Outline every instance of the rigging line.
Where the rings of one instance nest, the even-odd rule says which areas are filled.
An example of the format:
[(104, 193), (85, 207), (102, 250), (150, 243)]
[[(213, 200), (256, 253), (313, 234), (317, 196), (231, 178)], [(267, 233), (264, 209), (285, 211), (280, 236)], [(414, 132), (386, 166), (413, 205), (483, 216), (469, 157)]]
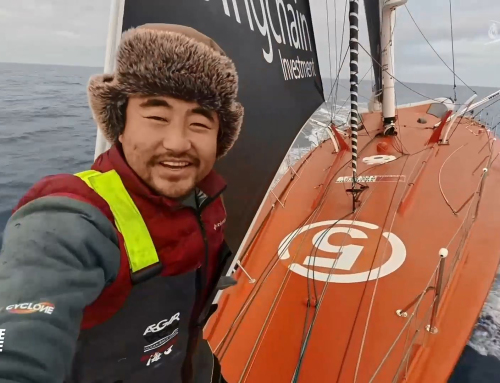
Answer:
[[(325, 296), (327, 288), (330, 283), (330, 278), (333, 274), (333, 271), (338, 260), (338, 257), (330, 269), (328, 279), (323, 288), (322, 293), (319, 300), (316, 305), (315, 310), (311, 324), (310, 324), (306, 340), (305, 341), (301, 348), (300, 364), (297, 365), (294, 375), (294, 380), (291, 382), (296, 383), (299, 375), (302, 364), (302, 361), (305, 355), (310, 338), (321, 306)], [(353, 221), (355, 221), (363, 207), (365, 206), (370, 197), (373, 193), (372, 189), (364, 202), (355, 212)], [(343, 247), (347, 236), (345, 234), (341, 247)], [(353, 224), (352, 222), (349, 230), (352, 228)], [(354, 212), (350, 212), (351, 215)]]
[[(333, 180), (334, 180), (336, 175), (349, 164), (350, 161), (348, 161), (341, 166), (339, 168), (332, 177), (329, 182), (325, 190), (322, 194), (322, 197), (319, 203), (318, 207), (315, 211), (316, 217), (317, 217), (323, 208), (324, 205), (326, 201), (326, 197), (332, 185)], [(362, 153), (374, 139), (374, 138), (367, 142), (365, 146), (361, 149), (360, 153)], [(250, 360), (255, 352), (255, 348), (256, 344), (255, 344), (249, 359)], [(273, 310), (275, 302), (273, 302), (273, 306), (271, 307), (270, 312)], [(290, 273), (289, 269), (285, 278), (286, 279)], [(269, 319), (270, 318), (266, 318), (266, 323), (265, 321), (264, 326), (265, 326)], [(353, 213), (351, 211), (346, 217), (351, 214)], [(274, 311), (271, 317), (271, 320), (273, 315), (274, 317)], [(253, 363), (253, 359), (251, 365), (250, 363), (250, 368)], [(284, 282), (286, 281), (282, 281), (282, 287)], [(264, 333), (267, 332), (267, 326), (266, 329)], [(289, 277), (286, 282), (287, 284), (289, 279)], [(297, 230), (297, 235), (299, 234), (299, 230), (298, 232)], [(315, 321), (315, 317), (314, 316), (313, 321)], [(318, 309), (321, 304), (321, 302), (318, 307)], [(259, 346), (257, 349), (260, 348), (260, 343)], [(248, 366), (248, 361), (247, 363), (247, 368)], [(300, 230), (301, 233), (303, 231), (301, 230)], [(258, 335), (261, 336), (261, 334)], [(305, 237), (303, 240), (304, 241)], [(302, 242), (301, 245), (302, 247)], [(257, 341), (259, 340), (258, 338)]]
[[(368, 70), (362, 78), (361, 78), (360, 82), (362, 82), (365, 77), (366, 77), (369, 72), (370, 74), (372, 67), (373, 69), (373, 63)], [(339, 109), (342, 110), (349, 99), (349, 97), (347, 97), (343, 104)], [(364, 96), (360, 95), (360, 96), (365, 98)]]
[(451, 209), (454, 215), (457, 215), (457, 210), (456, 212), (449, 201), (446, 197), (443, 190), (441, 181), (441, 177), (442, 171), (444, 167), (450, 158), (457, 152), (465, 146), (468, 144), (464, 144), (451, 153), (446, 159), (443, 163), (440, 169), (438, 176), (438, 182), (441, 194), (449, 208)]
[[(343, 21), (342, 33), (341, 40), (341, 46), (339, 58), (340, 58), (342, 54), (344, 41), (345, 29), (347, 10), (347, 6), (350, 0), (346, 0), (345, 3)], [(334, 104), (336, 104), (338, 96), (338, 81), (337, 83), (334, 100)], [(340, 72), (342, 68), (342, 66), (341, 66), (338, 71), (337, 76), (338, 77), (340, 76)], [(346, 50), (346, 58), (348, 51), (349, 53), (349, 45), (347, 45)]]
[[(281, 298), (290, 279), (289, 277), (291, 273), (290, 269), (288, 269), (279, 289), (279, 290), (273, 301), (267, 316), (264, 322), (263, 327), (258, 336), (254, 344), (254, 346), (251, 352), (241, 376), (240, 377), (240, 382), (247, 376), (247, 372), (251, 367), (255, 359), (253, 357), (260, 347), (261, 343), (260, 341), (267, 331), (268, 329), (268, 324), (272, 319), (276, 311), (275, 309), (274, 309), (281, 299)], [(323, 193), (321, 202), (317, 209), (316, 208), (314, 212), (315, 216), (314, 220), (317, 217), (322, 209), (326, 199), (327, 190), (329, 190), (331, 183), (335, 176), (330, 180), (328, 185), (328, 189)], [(349, 163), (347, 162), (335, 173), (337, 174)], [(297, 231), (295, 236), (301, 233), (303, 228)], [(294, 259), (297, 257), (301, 250), (298, 250), (296, 255)], [(301, 243), (300, 248), (305, 240), (305, 236)], [(346, 217), (351, 214), (350, 212)]]
[[(353, 337), (355, 328), (358, 320), (362, 305), (362, 302), (366, 292), (368, 284), (368, 278), (364, 284), (363, 290), (361, 296), (357, 309), (355, 318), (351, 327), (351, 328), (347, 344), (344, 350), (343, 356), (340, 369), (337, 378), (336, 382), (338, 383), (341, 377), (342, 371), (344, 367), (347, 356), (348, 351)], [(392, 195), (391, 199), (383, 225), (381, 225), (381, 228), (385, 227), (394, 198), (398, 186), (397, 184)], [(380, 244), (382, 236), (382, 230), (378, 240), (377, 245), (375, 249), (373, 259), (370, 266), (370, 270), (372, 270)], [(398, 158), (406, 157), (405, 164), (402, 166), (401, 175), (408, 160), (409, 156), (399, 156)]]
[[(223, 358), (232, 341), (233, 338), (241, 323), (240, 320), (236, 325), (236, 323), (240, 318), (243, 319), (247, 312), (248, 308), (260, 290), (263, 284), (274, 268), (277, 264), (280, 258), (283, 253), (280, 254), (280, 248), (275, 254), (278, 255), (278, 258), (271, 257), (270, 261), (269, 261), (257, 282), (258, 285), (252, 290), (252, 294), (247, 298), (230, 327), (217, 347), (216, 346), (215, 352), (217, 352), (219, 348), (226, 346), (224, 350), (222, 350), (220, 355), (218, 355), (220, 360)], [(299, 228), (304, 227), (311, 218), (315, 211), (312, 211), (302, 222), (299, 226)], [(234, 327), (234, 330), (231, 335), (227, 345), (225, 345), (227, 337), (229, 336)], [(296, 237), (292, 236), (287, 244), (292, 241)]]
[(455, 63), (454, 44), (453, 25), (452, 8), (452, 4), (451, 0), (449, 0), (450, 12), (450, 22), (451, 34), (452, 54), (452, 60), (453, 70), (454, 92), (455, 102), (457, 101), (456, 90), (456, 80)]
[[(274, 259), (274, 264), (268, 269), (273, 260), (272, 258), (266, 267), (267, 271), (262, 272), (267, 274), (263, 277), (259, 278), (259, 284), (255, 289), (255, 294), (252, 290), (252, 295), (248, 298), (244, 305), (240, 310), (236, 318), (226, 333), (223, 339), (217, 347), (217, 349), (225, 342), (227, 337), (233, 328), (233, 327), (236, 326), (224, 351), (221, 358), (222, 358), (227, 350), (243, 319), (247, 312), (248, 308), (255, 298), (275, 266), (277, 265), (281, 256), (278, 249), (278, 258)], [(340, 167), (332, 178), (322, 194), (322, 197), (317, 208), (309, 214), (309, 215), (297, 229), (301, 229), (306, 226), (308, 221), (317, 215), (326, 201), (326, 196), (330, 188), (335, 175), (339, 173), (350, 161), (350, 159)], [(288, 241), (287, 246), (296, 237), (294, 236)], [(235, 325), (235, 324), (240, 317), (243, 318)], [(364, 146), (362, 150), (364, 150)]]
[[(328, 0), (325, 0), (326, 12), (327, 24), (328, 44), (329, 64), (329, 70), (330, 77), (331, 89), (333, 89), (333, 81), (332, 70), (331, 53), (330, 32), (329, 14), (328, 7)], [(331, 117), (331, 122), (333, 122), (333, 104), (331, 107), (330, 119)]]
[[(358, 96), (366, 100), (370, 101), (370, 98), (369, 98), (358, 93)], [(351, 90), (350, 89), (340, 84), (339, 85), (339, 86), (347, 90)]]
[[(370, 383), (375, 378), (386, 361), (402, 335), (405, 330), (412, 322), (412, 320), (416, 313), (416, 308), (407, 320), (405, 324), (400, 331), (400, 332), (386, 354), (383, 358), (377, 369), (372, 376)], [(439, 267), (439, 261), (431, 275), (427, 284), (423, 291), (424, 291), (430, 286), (435, 275)], [(426, 294), (421, 294), (418, 302), (415, 307), (419, 307), (425, 295)], [(432, 308), (432, 303), (431, 306)]]
[[(425, 95), (413, 89), (398, 79), (392, 74), (390, 73), (386, 70), (387, 73), (396, 81), (408, 89), (417, 94), (427, 99), (428, 100), (432, 100), (437, 102), (438, 103), (443, 103), (443, 101), (442, 100), (438, 100), (431, 97)], [(361, 43), (357, 43), (379, 66), (381, 65), (364, 47)], [(466, 104), (461, 104), (455, 103), (455, 105), (459, 105), (461, 106)]]
[[(313, 324), (312, 322), (309, 326), (306, 337), (302, 339), (301, 346), (301, 351), (299, 355), (299, 360), (296, 366), (293, 378), (291, 383), (297, 383), (299, 378), (300, 372), (310, 336), (312, 332)], [(314, 286), (316, 283), (314, 272), (315, 264), (312, 265), (310, 263), (311, 258), (313, 258), (315, 263), (316, 257), (318, 251), (318, 247), (331, 229), (340, 221), (348, 217), (353, 212), (350, 212), (343, 217), (338, 219), (326, 230), (320, 235), (314, 244), (315, 248), (313, 254), (309, 258), (309, 265), (307, 266), (313, 266), (313, 280)], [(318, 301), (314, 307), (313, 321), (317, 315), (318, 307)], [(329, 274), (330, 276), (338, 261), (338, 258), (336, 258), (330, 270)], [(307, 327), (307, 322), (308, 316), (306, 315), (305, 329)], [(309, 269), (307, 277), (309, 280)], [(347, 236), (344, 236), (344, 243)], [(342, 243), (341, 247), (342, 249), (343, 245)], [(317, 294), (316, 297), (317, 300)]]
[[(395, 141), (399, 141), (401, 149), (398, 151), (402, 154), (405, 154), (404, 151), (408, 152), (402, 141), (402, 132), (401, 125), (399, 119), (399, 111), (397, 99), (397, 93), (395, 89), (394, 90), (395, 102), (396, 106), (395, 110), (396, 116), (396, 120), (398, 128), (399, 136), (400, 134), (401, 138), (397, 135), (394, 137), (396, 137)], [(392, 41), (396, 27), (397, 23), (397, 13), (395, 13), (395, 18), (394, 27), (392, 32), (391, 41)], [(393, 55), (391, 55), (390, 60), (391, 58), (392, 68), (395, 68)]]
[[(296, 370), (294, 374), (294, 379), (298, 379), (300, 373), (301, 363), (307, 349), (307, 347), (318, 313), (323, 301), (326, 294), (326, 291), (329, 286), (329, 280), (332, 274), (336, 264), (338, 260), (338, 257), (330, 269), (328, 280), (323, 289), (319, 301), (316, 302), (315, 312), (308, 333), (305, 343), (301, 348), (301, 355)], [(375, 189), (371, 189), (370, 193), (362, 205), (355, 212), (354, 219), (358, 216), (361, 210), (366, 204)], [(372, 138), (362, 149), (360, 152), (361, 153), (375, 138)], [(344, 245), (347, 236), (345, 236), (341, 247)], [(315, 253), (317, 254), (318, 249), (316, 247)], [(323, 233), (326, 235), (326, 232)], [(314, 283), (316, 282), (314, 279)], [(313, 273), (314, 276), (314, 270)], [(296, 380), (293, 381), (296, 382)]]
[[(397, 214), (397, 207), (401, 202), (404, 196), (404, 193), (402, 193), (399, 202), (394, 206), (396, 206), (388, 232), (389, 234), (386, 240), (383, 252), (382, 253), (382, 260), (380, 264), (375, 283), (369, 307), (365, 326), (355, 371), (354, 383), (356, 383), (359, 369), (363, 352), (369, 325), (374, 302), (377, 291), (379, 281), (382, 267), (385, 263), (385, 257), (389, 241)], [(383, 226), (384, 228), (386, 223), (389, 216), (389, 212), (393, 204), (399, 184), (399, 181), (394, 189), (388, 209), (388, 213), (385, 221)], [(399, 177), (401, 177), (408, 161), (409, 157), (406, 155), (406, 160), (402, 166)], [(377, 248), (375, 253), (373, 262), (370, 270), (372, 270), (379, 244), (377, 244)], [(364, 296), (366, 290), (364, 290), (361, 298), (360, 303)], [(368, 276), (365, 284), (365, 288), (368, 284)]]
[(460, 125), (465, 115), (465, 113), (461, 115), (460, 119), (456, 125), (452, 133), (451, 133), (449, 138), (448, 139), (448, 143), (449, 141), (457, 129)]
[[(398, 366), (398, 369), (393, 377), (392, 383), (405, 381), (409, 370), (406, 370), (406, 374), (402, 381), (396, 377), (401, 370), (402, 365), (406, 362), (408, 362), (408, 358), (414, 344), (417, 339), (418, 335), (423, 328), (423, 324), (428, 322), (428, 318), (430, 319), (431, 310), (437, 300), (435, 295), (423, 316), (419, 323), (418, 323), (410, 345), (403, 356)], [(388, 358), (393, 348), (392, 346), (390, 350), (386, 355), (383, 361), (372, 377), (368, 383), (372, 383), (380, 371), (380, 369), (385, 362)], [(418, 317), (418, 310), (416, 310), (417, 314), (413, 317), (411, 319), (416, 321)], [(395, 343), (392, 343), (394, 347), (397, 342), (402, 334), (400, 334), (397, 338)], [(403, 330), (408, 327), (408, 333), (410, 329), (406, 324), (404, 325)], [(409, 320), (405, 323), (412, 323)], [(423, 293), (422, 296), (426, 296)], [(436, 266), (436, 271), (438, 268)]]
[[(337, 36), (337, 9), (336, 0), (334, 0), (334, 18), (335, 38), (335, 56), (336, 70), (336, 74), (338, 71), (338, 63), (340, 56), (338, 55)], [(335, 106), (334, 113), (336, 113), (337, 112), (335, 103), (334, 105)]]
[[(344, 64), (346, 59), (349, 52), (349, 50), (346, 50), (346, 52), (342, 61), (341, 66), (335, 80), (334, 84), (339, 82), (339, 78), (340, 72)], [(327, 99), (328, 101), (332, 95), (333, 91), (333, 87)], [(334, 101), (334, 105), (336, 102), (337, 101)], [(338, 89), (338, 84), (337, 87)]]
[[(473, 205), (472, 200), (461, 224), (447, 245), (446, 248), (449, 248), (452, 243), (457, 235), (464, 225), (465, 222), (469, 216), (470, 211)], [(479, 190), (481, 184), (483, 180), (483, 179), (487, 173), (488, 172), (483, 172), (483, 174), (481, 177), (477, 187), (476, 186), (475, 194), (477, 194)]]
[(472, 119), (475, 119), (481, 112), (495, 104), (500, 101), (500, 99), (497, 99), (497, 100), (488, 105), (481, 108), (477, 113), (472, 116)]
[[(446, 247), (448, 249), (455, 238), (460, 231), (464, 229), (464, 231), (461, 237), (461, 241), (459, 243), (455, 252), (447, 279), (443, 286), (447, 287), (450, 281), (453, 277), (455, 272), (456, 266), (458, 262), (461, 258), (463, 254), (463, 249), (465, 242), (469, 235), (473, 224), (474, 224), (474, 218), (470, 215), (472, 207), (475, 206), (473, 202), (475, 198), (470, 201), (469, 207), (460, 226), (458, 228), (454, 235)], [(481, 197), (480, 193), (481, 185), (484, 180), (486, 176), (487, 172), (483, 172), (482, 176), (480, 178), (478, 185), (474, 194), (478, 197), (477, 200), (476, 206), (480, 203)], [(472, 221), (469, 223), (467, 228), (464, 228), (466, 222), (471, 218), (472, 217)]]
[[(404, 354), (398, 367), (398, 369), (393, 377), (392, 383), (395, 383), (406, 380), (408, 374), (408, 370), (409, 358), (412, 347), (415, 343), (417, 339), (420, 332), (423, 328), (423, 323), (428, 323), (428, 319), (430, 319), (431, 310), (437, 300), (436, 296), (432, 299), (431, 303), (425, 312), (423, 318), (418, 324), (409, 346), (406, 350), (406, 353)], [(397, 379), (399, 378), (399, 374), (404, 363), (406, 363), (406, 367), (405, 376), (403, 380)], [(373, 383), (373, 376), (372, 378), (369, 383)], [(418, 312), (417, 314), (415, 317), (418, 317)], [(409, 327), (408, 332), (409, 334)]]
[[(246, 315), (246, 311), (249, 306), (253, 301), (255, 297), (260, 290), (263, 284), (278, 262), (281, 256), (279, 248), (276, 253), (278, 256), (277, 260), (272, 257), (264, 269), (262, 273), (257, 282), (256, 287), (252, 291), (252, 295), (247, 298), (242, 307), (239, 311), (235, 319), (219, 344), (216, 349), (216, 353), (220, 346), (224, 347), (224, 345), (228, 336), (233, 329), (236, 323), (240, 317), (242, 318)], [(305, 218), (299, 226), (300, 228), (306, 225), (308, 221), (312, 217), (315, 212), (315, 209)], [(236, 326), (235, 330), (230, 337), (229, 344), (223, 352), (221, 358), (223, 357), (231, 341), (241, 322), (239, 322)], [(290, 240), (294, 240), (293, 236)], [(250, 248), (249, 246), (246, 251)]]
[[(333, 181), (335, 177), (343, 168), (351, 162), (349, 160), (343, 164), (337, 171), (330, 180), (322, 195), (319, 205), (309, 216), (308, 220), (314, 214), (318, 215), (324, 204), (326, 200), (326, 197), (329, 191)], [(272, 270), (271, 268), (267, 273), (261, 284), (257, 288), (257, 292), (251, 297), (251, 301), (255, 298), (260, 289)], [(374, 139), (374, 138), (369, 141), (366, 144), (361, 150), (360, 153), (362, 153)], [(237, 326), (236, 330), (232, 334), (230, 342), (232, 341), (232, 338), (241, 324), (241, 320)], [(278, 262), (279, 258), (277, 258), (273, 267), (274, 268)], [(227, 337), (229, 331), (227, 331), (224, 337)], [(228, 350), (229, 344), (224, 352), (224, 353)], [(251, 359), (253, 354), (250, 354), (249, 360)], [(245, 307), (249, 307), (250, 301)], [(242, 309), (238, 315), (240, 318)], [(305, 225), (304, 223), (300, 229), (302, 229)], [(231, 326), (234, 326), (235, 320)], [(285, 278), (289, 275), (289, 271), (288, 273)], [(219, 344), (217, 348), (221, 345)], [(246, 315), (246, 313), (242, 316)], [(248, 368), (248, 361), (247, 366)], [(298, 230), (297, 233), (298, 235)], [(271, 309), (272, 311), (272, 306)], [(267, 332), (267, 327), (266, 330)], [(259, 346), (260, 348), (260, 343)], [(253, 360), (252, 363), (253, 365)]]
[(410, 17), (420, 33), (434, 52), (443, 63), (454, 75), (454, 77), (456, 76), (466, 87), (474, 93), (476, 93), (476, 91), (475, 91), (456, 74), (455, 70), (449, 67), (448, 65), (435, 49), (430, 42), (426, 37), (416, 22), (406, 4), (405, 3), (405, 7)]

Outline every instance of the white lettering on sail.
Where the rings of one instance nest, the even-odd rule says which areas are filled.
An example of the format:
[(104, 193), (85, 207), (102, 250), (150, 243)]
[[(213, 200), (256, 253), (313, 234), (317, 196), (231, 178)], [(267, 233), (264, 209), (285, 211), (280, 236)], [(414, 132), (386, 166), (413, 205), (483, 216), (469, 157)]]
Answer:
[(282, 58), (280, 49), (278, 50), (285, 80), (307, 78), (316, 76), (314, 62), (313, 60), (309, 61), (302, 61), (297, 55), (297, 60)]
[[(259, 31), (263, 37), (267, 37), (267, 47), (262, 49), (262, 54), (267, 63), (272, 63), (274, 59), (273, 37), (276, 44), (287, 44), (291, 47), (302, 50), (312, 52), (312, 45), (307, 17), (294, 7), (293, 0), (289, 3), (285, 0), (244, 0), (245, 8), (247, 14), (248, 24), (251, 31), (254, 31), (254, 20)], [(288, 63), (281, 62), (283, 66), (289, 65), (289, 69), (283, 71), (285, 80), (294, 79), (298, 79), (316, 76), (314, 69), (314, 60), (312, 57), (311, 61), (292, 60)], [(222, 0), (223, 9), (226, 16), (231, 17), (233, 15), (237, 22), (241, 25), (240, 10), (238, 4), (238, 0)], [(260, 12), (257, 8), (255, 2), (260, 3)], [(286, 33), (284, 26), (286, 26)]]
[(270, 64), (273, 60), (273, 50), (270, 33), (269, 32), (269, 28), (265, 11), (265, 6), (264, 8), (263, 0), (260, 0), (261, 9), (262, 13), (262, 24), (261, 26), (260, 21), (255, 11), (255, 8), (253, 0), (251, 0), (251, 4), (254, 17), (260, 32), (264, 37), (268, 36), (269, 52), (267, 52), (263, 48), (263, 55), (266, 61)]

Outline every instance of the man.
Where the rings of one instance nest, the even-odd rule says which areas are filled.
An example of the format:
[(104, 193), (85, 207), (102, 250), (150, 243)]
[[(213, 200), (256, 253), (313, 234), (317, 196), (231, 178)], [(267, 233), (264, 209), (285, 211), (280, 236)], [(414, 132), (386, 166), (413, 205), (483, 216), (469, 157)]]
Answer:
[(47, 177), (34, 186), (21, 200), (6, 228), (0, 262), (0, 382), (211, 382), (225, 381), (217, 374), (220, 368), (207, 343), (202, 340), (202, 329), (213, 309), (210, 304), (218, 288), (229, 283), (221, 275), (229, 254), (224, 245), (223, 232), (226, 215), (220, 196), (225, 188), (224, 181), (212, 170), (215, 160), (226, 154), (237, 139), (243, 118), (243, 107), (236, 101), (238, 80), (234, 65), (215, 42), (191, 28), (171, 25), (150, 24), (125, 32), (117, 54), (117, 68), (114, 74), (93, 77), (89, 84), (89, 99), (93, 115), (112, 148), (100, 156), (90, 170), (78, 174)]

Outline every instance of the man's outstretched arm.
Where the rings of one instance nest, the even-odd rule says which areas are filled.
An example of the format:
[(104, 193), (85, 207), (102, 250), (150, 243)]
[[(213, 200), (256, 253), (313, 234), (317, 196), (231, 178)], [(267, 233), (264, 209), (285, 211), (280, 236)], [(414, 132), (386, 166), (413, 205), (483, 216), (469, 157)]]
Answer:
[(0, 378), (0, 382), (61, 383), (70, 372), (84, 308), (96, 299), (106, 285), (114, 280), (119, 269), (120, 257), (117, 234), (111, 222), (96, 208), (89, 204), (68, 197), (51, 196), (38, 199), (22, 207), (9, 220), (4, 235), (3, 245), (0, 255), (0, 339)]

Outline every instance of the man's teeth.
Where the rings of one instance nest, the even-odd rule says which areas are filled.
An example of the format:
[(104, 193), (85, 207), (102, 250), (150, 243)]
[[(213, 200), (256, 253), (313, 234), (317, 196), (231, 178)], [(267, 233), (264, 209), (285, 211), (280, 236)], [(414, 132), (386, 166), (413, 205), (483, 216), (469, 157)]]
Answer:
[(188, 162), (175, 162), (165, 161), (160, 163), (163, 165), (174, 167), (184, 167), (190, 165), (190, 163)]

